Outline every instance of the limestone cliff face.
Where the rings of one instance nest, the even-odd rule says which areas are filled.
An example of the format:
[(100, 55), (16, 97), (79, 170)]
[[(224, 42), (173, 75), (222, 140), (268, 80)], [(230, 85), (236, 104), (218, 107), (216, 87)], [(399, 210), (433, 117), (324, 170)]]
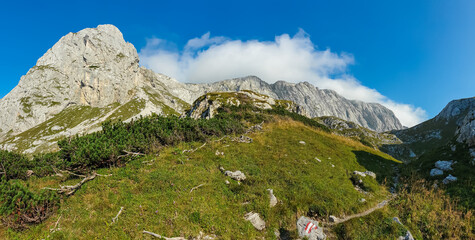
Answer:
[(254, 76), (232, 79), (209, 84), (191, 84), (187, 86), (190, 90), (190, 99), (186, 99), (186, 102), (207, 92), (234, 91), (249, 90), (264, 94), (276, 99), (290, 100), (303, 107), (311, 117), (330, 116), (334, 116), (345, 120), (354, 122), (369, 129), (380, 132), (403, 128), (401, 124), (392, 111), (377, 103), (368, 103), (346, 99), (334, 91), (330, 90), (322, 90), (317, 88), (308, 82), (304, 82), (296, 84), (280, 81), (273, 84), (269, 84)]
[[(125, 120), (138, 115), (146, 115), (152, 113), (174, 112), (177, 114), (187, 108), (188, 104), (169, 93), (169, 86), (182, 85), (174, 80), (139, 66), (139, 60), (137, 52), (132, 44), (125, 42), (121, 32), (113, 25), (101, 25), (96, 28), (88, 28), (75, 33), (70, 33), (63, 37), (37, 61), (36, 65), (30, 69), (26, 75), (22, 76), (19, 83), (10, 93), (0, 100), (0, 140), (4, 140), (26, 131), (47, 121), (62, 112), (73, 107), (86, 107), (97, 110), (94, 115), (86, 116), (80, 110), (71, 112), (79, 114), (76, 119), (88, 120), (88, 123), (72, 126), (66, 123), (48, 127), (41, 132), (49, 132), (51, 127), (55, 129), (65, 129), (63, 135), (68, 135), (85, 132), (96, 129), (100, 122), (107, 119), (116, 111), (116, 115)], [(7, 145), (8, 150), (18, 149), (13, 145)], [(36, 139), (37, 144), (48, 140)], [(125, 105), (130, 109), (119, 108)]]
[[(2, 112), (0, 116), (0, 126), (3, 134), (9, 133), (15, 134), (26, 130), (46, 120), (70, 106), (77, 105), (103, 108), (114, 103), (123, 104), (135, 98), (148, 98), (142, 88), (148, 87), (155, 90), (166, 91), (167, 82), (174, 81), (151, 71), (140, 67), (138, 55), (133, 45), (124, 41), (122, 34), (117, 28), (111, 25), (101, 25), (96, 28), (85, 29), (76, 33), (70, 33), (63, 37), (37, 61), (36, 65), (28, 71), (26, 75), (21, 78), (19, 84), (10, 93), (0, 100), (0, 108)], [(181, 111), (180, 106), (173, 106), (172, 99), (161, 99)], [(152, 110), (160, 112), (160, 108)]]

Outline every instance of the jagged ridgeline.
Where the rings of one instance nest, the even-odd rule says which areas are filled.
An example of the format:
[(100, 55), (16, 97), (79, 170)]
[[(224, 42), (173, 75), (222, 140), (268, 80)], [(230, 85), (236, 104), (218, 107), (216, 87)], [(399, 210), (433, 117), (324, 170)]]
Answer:
[(301, 106), (311, 117), (334, 116), (357, 123), (365, 127), (379, 132), (402, 128), (401, 124), (390, 110), (378, 104), (347, 100), (331, 90), (321, 90), (308, 83), (293, 84), (280, 81), (271, 85), (253, 76), (228, 80), (209, 84), (185, 84), (140, 66), (137, 52), (133, 45), (125, 41), (120, 31), (113, 25), (101, 25), (96, 28), (85, 29), (75, 33), (70, 33), (63, 37), (37, 61), (36, 65), (29, 70), (20, 80), (19, 84), (10, 93), (0, 100), (0, 143), (3, 149), (33, 154), (58, 149), (56, 142), (61, 138), (99, 130), (103, 121), (120, 119), (124, 121), (154, 113), (168, 115), (181, 115), (199, 97), (208, 92), (215, 92), (249, 90), (270, 96), (275, 99), (290, 100)]

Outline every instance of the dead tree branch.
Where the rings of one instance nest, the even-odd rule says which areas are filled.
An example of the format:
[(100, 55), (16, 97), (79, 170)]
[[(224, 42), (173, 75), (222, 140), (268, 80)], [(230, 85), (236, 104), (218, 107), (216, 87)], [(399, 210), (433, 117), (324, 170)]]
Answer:
[(144, 156), (145, 154), (138, 152), (130, 152), (125, 150), (121, 150), (125, 153), (126, 153), (126, 154), (118, 156), (118, 158), (121, 158), (129, 156), (134, 156), (132, 157), (139, 156)]
[(192, 188), (191, 187), (190, 193), (198, 188), (202, 187), (203, 186), (207, 184), (201, 184), (197, 186), (196, 186)]
[(74, 185), (70, 186), (60, 186), (60, 188), (50, 188), (46, 187), (42, 189), (46, 189), (56, 191), (60, 194), (64, 194), (68, 196), (69, 196), (75, 193), (76, 190), (80, 188), (83, 184), (94, 179), (97, 176), (112, 176), (110, 175), (101, 175), (94, 172), (94, 173), (90, 175), (85, 177), (78, 183)]
[(205, 142), (204, 144), (199, 147), (194, 149), (184, 150), (183, 149), (182, 153), (192, 153), (200, 149), (206, 145), (208, 143)]
[(63, 217), (61, 216), (60, 216), (55, 224), (53, 228), (50, 229), (50, 233), (51, 231), (52, 233), (58, 230), (59, 230), (61, 229), (57, 227), (61, 218)]
[(124, 207), (121, 207), (119, 211), (115, 217), (113, 218), (112, 219), (112, 223), (115, 223), (118, 219), (119, 215), (122, 213)]
[(158, 238), (161, 238), (167, 240), (186, 240), (186, 238), (180, 237), (176, 237), (168, 238), (152, 232), (146, 231), (144, 229), (143, 233), (146, 234), (148, 234)]

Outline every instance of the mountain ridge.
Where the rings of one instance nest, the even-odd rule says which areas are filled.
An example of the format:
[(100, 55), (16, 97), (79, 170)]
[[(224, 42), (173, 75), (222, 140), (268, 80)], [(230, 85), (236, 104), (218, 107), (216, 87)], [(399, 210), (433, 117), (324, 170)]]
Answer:
[(339, 95), (336, 91), (325, 89), (320, 89), (307, 82), (293, 83), (282, 81), (278, 81), (272, 84), (266, 82), (255, 76), (246, 76), (248, 77), (235, 78), (207, 84), (191, 84), (191, 89), (197, 95), (202, 95), (208, 92), (230, 91), (251, 90), (271, 97), (276, 99), (292, 101), (304, 107), (311, 117), (333, 116), (357, 123), (362, 126), (380, 132), (403, 128), (403, 127), (392, 111), (377, 103), (367, 103), (355, 100), (349, 100)]
[[(112, 25), (100, 25), (96, 28), (87, 28), (75, 33), (68, 33), (49, 49), (25, 75), (21, 77), (19, 84), (0, 101), (0, 140), (4, 149), (24, 151), (35, 151), (42, 148), (48, 149), (52, 141), (60, 138), (93, 131), (100, 129), (100, 121), (117, 119), (126, 120), (152, 113), (182, 115), (190, 106), (194, 100), (208, 92), (249, 90), (281, 100), (290, 100), (303, 107), (310, 116), (334, 116), (357, 123), (365, 127), (378, 131), (384, 131), (403, 128), (401, 124), (390, 110), (378, 104), (366, 103), (345, 99), (332, 90), (320, 90), (307, 82), (294, 84), (281, 81), (269, 84), (254, 76), (231, 79), (209, 84), (186, 84), (164, 75), (154, 72), (139, 65), (139, 58), (136, 50), (132, 44), (125, 41), (119, 29)], [(74, 120), (57, 120), (68, 111), (77, 115)], [(30, 134), (20, 135), (30, 130)]]

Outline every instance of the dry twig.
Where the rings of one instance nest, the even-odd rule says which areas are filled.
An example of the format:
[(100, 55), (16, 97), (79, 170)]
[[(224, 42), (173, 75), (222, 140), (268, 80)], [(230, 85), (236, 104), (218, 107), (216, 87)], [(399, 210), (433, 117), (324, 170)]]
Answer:
[(122, 213), (124, 207), (121, 207), (119, 211), (115, 217), (113, 218), (112, 219), (112, 223), (115, 223), (118, 219), (119, 215)]
[(190, 193), (198, 188), (202, 187), (203, 186), (207, 184), (201, 184), (197, 186), (196, 186), (192, 188), (191, 187)]
[(144, 229), (143, 233), (151, 235), (155, 237), (160, 238), (167, 240), (186, 240), (186, 238), (180, 237), (176, 237), (168, 238), (152, 232), (146, 231)]
[(61, 216), (60, 216), (55, 224), (55, 226), (49, 230), (51, 231), (49, 232), (53, 232), (52, 233), (57, 231), (61, 229), (57, 227), (61, 218), (63, 217)]

